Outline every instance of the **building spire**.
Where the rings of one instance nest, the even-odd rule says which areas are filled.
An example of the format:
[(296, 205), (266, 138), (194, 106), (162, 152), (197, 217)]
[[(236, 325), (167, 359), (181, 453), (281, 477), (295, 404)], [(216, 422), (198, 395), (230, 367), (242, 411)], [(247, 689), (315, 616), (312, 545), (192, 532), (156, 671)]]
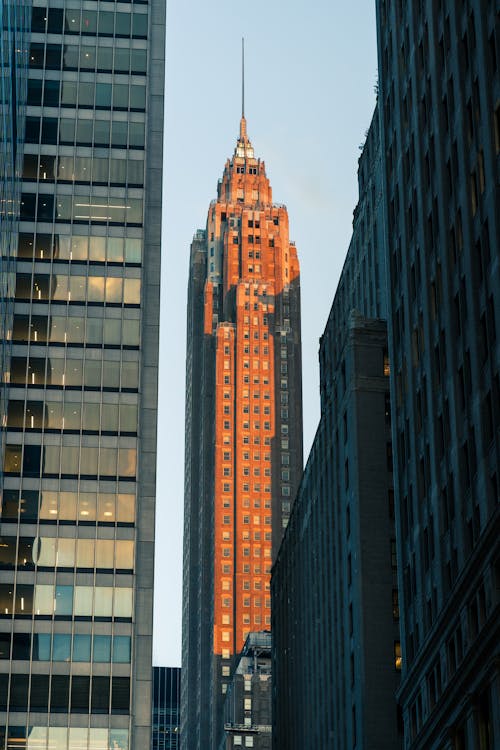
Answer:
[(247, 138), (247, 132), (245, 114), (245, 87), (244, 50), (244, 36), (242, 39), (242, 108), (240, 124), (240, 141), (245, 141)]
[(244, 36), (242, 39), (242, 118), (246, 117), (245, 116), (244, 106), (245, 102), (244, 100), (245, 98), (245, 70), (244, 63), (245, 65), (244, 53)]

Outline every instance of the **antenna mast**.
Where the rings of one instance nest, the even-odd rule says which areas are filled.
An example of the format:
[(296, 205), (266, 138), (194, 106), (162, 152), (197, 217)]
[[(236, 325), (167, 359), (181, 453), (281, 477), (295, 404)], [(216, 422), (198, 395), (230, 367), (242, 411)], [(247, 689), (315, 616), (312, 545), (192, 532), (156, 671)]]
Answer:
[(245, 102), (245, 69), (244, 64), (245, 66), (244, 51), (244, 36), (242, 39), (242, 119), (245, 115), (245, 110), (244, 106)]

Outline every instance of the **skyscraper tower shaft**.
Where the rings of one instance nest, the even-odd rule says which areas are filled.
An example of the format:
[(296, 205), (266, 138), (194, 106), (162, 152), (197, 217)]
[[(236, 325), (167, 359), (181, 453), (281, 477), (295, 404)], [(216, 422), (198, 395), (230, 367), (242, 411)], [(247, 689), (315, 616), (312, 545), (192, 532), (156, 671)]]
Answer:
[(273, 202), (264, 162), (255, 158), (243, 115), (233, 159), (227, 161), (216, 199), (209, 207), (206, 230), (197, 232), (191, 248), (188, 309), (183, 638), (183, 674), (181, 716), (183, 748), (214, 748), (219, 728), (222, 700), (229, 681), (232, 656), (240, 651), (250, 630), (270, 629), (270, 569), (285, 529), (302, 469), (302, 428), (299, 266), (295, 246), (289, 239), (287, 209)]
[(106, 3), (50, 0), (2, 2), (0, 66), (0, 217), (2, 341), (0, 345), (2, 445), (0, 451), (0, 747), (106, 750), (137, 750), (149, 747), (151, 730), (153, 575), (160, 262), (165, 2)]

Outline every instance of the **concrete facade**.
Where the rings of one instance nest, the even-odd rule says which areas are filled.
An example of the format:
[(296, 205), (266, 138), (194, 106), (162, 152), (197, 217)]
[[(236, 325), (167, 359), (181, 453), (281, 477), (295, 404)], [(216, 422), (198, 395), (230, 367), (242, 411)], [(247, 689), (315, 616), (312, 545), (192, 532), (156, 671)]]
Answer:
[(490, 749), (500, 745), (499, 702), (500, 572), (499, 444), (500, 404), (499, 353), (500, 308), (499, 215), (500, 93), (498, 3), (485, 0), (462, 2), (399, 2), (386, 0), (377, 4), (381, 124), (384, 179), (386, 240), (389, 271), (389, 346), (392, 370), (393, 434), (403, 656), (402, 686), (399, 695), (403, 712), (406, 749)]
[(217, 198), (209, 207), (206, 230), (197, 232), (192, 245), (188, 299), (188, 338), (186, 392), (186, 436), (182, 695), (181, 706), (182, 744), (190, 750), (219, 747), (224, 696), (230, 682), (232, 658), (241, 651), (249, 631), (271, 626), (270, 569), (289, 517), (302, 468), (302, 423), (299, 267), (295, 245), (289, 240), (287, 208), (274, 202), (264, 162), (256, 158), (246, 131), (246, 120), (242, 116), (239, 136), (233, 157), (226, 163)]
[[(14, 233), (9, 235), (13, 268), (13, 318), (5, 338), (10, 342), (4, 380), (8, 403), (2, 459), (2, 499), (0, 511), (0, 746), (55, 748), (62, 750), (75, 747), (133, 750), (150, 746), (152, 677), (151, 673), (158, 351), (165, 5), (161, 0), (103, 8), (94, 4), (33, 1), (23, 7), (28, 16), (25, 118), (19, 144), (21, 192)], [(7, 226), (1, 222), (2, 250)]]

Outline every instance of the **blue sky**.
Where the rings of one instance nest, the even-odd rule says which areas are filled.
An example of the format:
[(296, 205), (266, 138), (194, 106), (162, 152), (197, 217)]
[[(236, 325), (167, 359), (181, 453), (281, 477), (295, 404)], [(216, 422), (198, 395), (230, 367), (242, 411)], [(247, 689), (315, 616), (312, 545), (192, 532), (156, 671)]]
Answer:
[(186, 297), (190, 241), (196, 229), (205, 227), (207, 211), (225, 162), (232, 153), (238, 133), (241, 110), (241, 36), (245, 37), (246, 62), (245, 107), (249, 135), (257, 156), (265, 160), (274, 200), (288, 206), (291, 239), (296, 241), (301, 269), (304, 431), (305, 460), (319, 420), (319, 390), (318, 343), (328, 315), (351, 235), (353, 210), (357, 201), (357, 162), (374, 107), (377, 74), (375, 0), (311, 0), (255, 0), (249, 4), (225, 0), (167, 0), (167, 43), (162, 304), (159, 401), (154, 664), (179, 666), (181, 657), (181, 621)]

